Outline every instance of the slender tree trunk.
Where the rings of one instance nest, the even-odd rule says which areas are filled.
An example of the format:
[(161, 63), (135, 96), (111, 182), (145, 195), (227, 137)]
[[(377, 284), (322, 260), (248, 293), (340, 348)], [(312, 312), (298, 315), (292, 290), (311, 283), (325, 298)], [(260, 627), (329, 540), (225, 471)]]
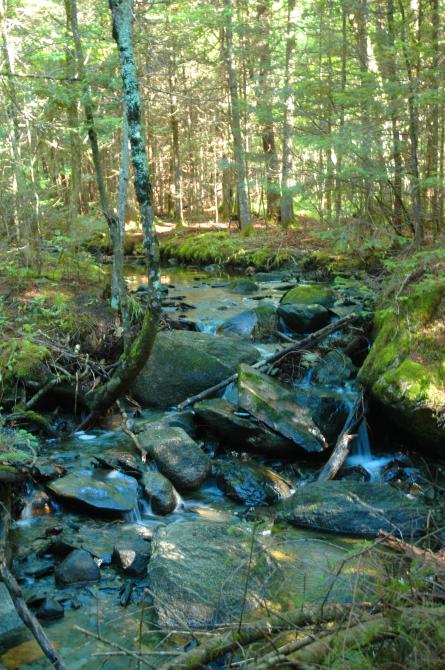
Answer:
[(240, 226), (241, 230), (249, 228), (251, 221), (248, 184), (245, 153), (241, 128), (241, 113), (238, 89), (237, 75), (233, 50), (233, 43), (232, 0), (224, 0), (225, 27), (224, 34), (224, 54), (227, 71), (231, 108), (231, 127), (233, 139), (234, 151), (237, 173), (237, 186)]
[(288, 0), (287, 9), (286, 49), (285, 64), (284, 101), (283, 128), (283, 151), (281, 185), (280, 218), (282, 227), (286, 229), (294, 222), (293, 197), (293, 193), (292, 189), (293, 183), (292, 175), (293, 163), (293, 127), (294, 105), (294, 93), (292, 85), (293, 78), (292, 74), (293, 64), (293, 57), (296, 43), (295, 34), (295, 0)]
[[(431, 206), (431, 216), (434, 229), (437, 234), (440, 227), (439, 202), (439, 123), (440, 109), (438, 100), (436, 99), (432, 104), (431, 135), (431, 153), (430, 176), (436, 181), (432, 187)], [(430, 0), (431, 12), (431, 31), (433, 54), (431, 72), (431, 81), (433, 90), (437, 99), (439, 92), (439, 67), (441, 54), (440, 51), (439, 39), (440, 23), (439, 0)]]
[(408, 80), (408, 100), (409, 122), (410, 152), (410, 177), (412, 208), (412, 214), (415, 238), (417, 244), (422, 244), (424, 237), (423, 221), (421, 203), (420, 184), (418, 154), (418, 138), (419, 130), (418, 111), (417, 88), (414, 76), (412, 63), (406, 36), (406, 18), (403, 0), (399, 0), (399, 7), (401, 15), (401, 36), (402, 48)]
[(347, 14), (344, 0), (342, 0), (341, 6), (342, 26), (341, 35), (342, 33), (341, 46), (341, 90), (342, 100), (340, 106), (340, 117), (339, 121), (340, 135), (340, 140), (339, 147), (337, 151), (336, 176), (335, 199), (335, 218), (337, 223), (339, 222), (342, 209), (342, 183), (343, 155), (342, 147), (345, 122), (345, 107), (343, 99), (346, 90), (347, 76)]

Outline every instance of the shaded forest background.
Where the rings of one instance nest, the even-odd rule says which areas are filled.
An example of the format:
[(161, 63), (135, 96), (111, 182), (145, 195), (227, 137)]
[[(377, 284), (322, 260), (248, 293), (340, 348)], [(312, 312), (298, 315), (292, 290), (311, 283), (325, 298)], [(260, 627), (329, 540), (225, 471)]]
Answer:
[[(443, 8), (438, 0), (307, 0), (188, 2), (155, 0), (134, 3), (134, 28), (156, 215), (180, 223), (199, 220), (226, 221), (234, 217), (244, 229), (257, 218), (280, 222), (284, 228), (307, 217), (320, 222), (320, 236), (332, 237), (337, 245), (378, 240), (391, 241), (402, 236), (422, 241), (427, 236), (436, 236), (443, 229), (445, 119), (443, 85), (444, 66), (442, 32)], [(117, 198), (123, 108), (120, 78), (107, 3), (1, 0), (0, 133), (0, 222), (2, 238), (27, 248), (55, 235), (78, 239), (105, 225), (98, 209), (99, 198), (84, 114), (85, 95), (91, 95), (107, 191)], [(77, 13), (83, 56), (80, 61), (72, 33), (72, 11)], [(138, 219), (131, 193), (126, 222)]]

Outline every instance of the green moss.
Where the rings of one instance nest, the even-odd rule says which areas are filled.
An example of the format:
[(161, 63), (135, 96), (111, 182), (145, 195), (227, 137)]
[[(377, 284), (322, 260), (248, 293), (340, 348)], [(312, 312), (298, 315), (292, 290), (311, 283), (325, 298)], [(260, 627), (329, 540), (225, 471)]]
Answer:
[(281, 300), (282, 304), (297, 304), (308, 305), (319, 304), (327, 307), (333, 305), (334, 297), (331, 290), (317, 284), (303, 284), (294, 287), (287, 292)]
[(0, 354), (0, 375), (3, 382), (7, 383), (15, 379), (40, 379), (44, 373), (44, 362), (49, 358), (50, 354), (49, 350), (44, 346), (36, 343), (26, 338), (12, 338), (3, 345)]

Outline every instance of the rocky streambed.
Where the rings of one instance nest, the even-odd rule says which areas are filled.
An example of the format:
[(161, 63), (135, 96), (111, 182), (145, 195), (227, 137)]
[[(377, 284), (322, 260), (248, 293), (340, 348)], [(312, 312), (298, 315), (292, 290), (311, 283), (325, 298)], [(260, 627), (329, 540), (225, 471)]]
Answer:
[[(318, 482), (316, 478), (363, 393), (356, 376), (369, 347), (365, 328), (371, 301), (359, 280), (325, 285), (292, 271), (239, 277), (220, 276), (216, 269), (186, 271), (173, 267), (165, 271), (165, 320), (172, 329), (159, 334), (153, 355), (131, 390), (142, 409), (126, 408), (129, 418), (123, 431), (118, 415), (103, 429), (45, 442), (33, 467), (33, 476), (21, 493), (22, 508), (11, 530), (12, 567), (31, 609), (42, 620), (70, 668), (137, 668), (141, 657), (152, 667), (162, 665), (165, 654), (180, 652), (188, 631), (238, 620), (242, 616), (330, 600), (345, 602), (359, 598), (368, 598), (391, 558), (381, 550), (366, 555), (355, 551), (357, 542), (374, 538), (381, 529), (408, 539), (421, 535), (432, 522), (437, 505), (437, 486), (443, 476), (442, 467), (406, 450), (375, 414), (367, 417), (365, 400), (356, 422), (349, 455), (334, 481)], [(7, 669), (50, 667), (16, 616), (4, 590), (0, 596), (0, 661)], [(315, 348), (289, 357), (270, 375), (254, 367), (255, 362), (282, 347), (284, 337), (298, 339), (354, 311), (363, 315), (355, 329), (334, 332)], [(221, 397), (207, 398), (180, 412), (172, 408), (239, 369), (238, 382), (227, 387)], [(143, 301), (144, 289), (136, 266), (127, 272), (136, 299)], [(140, 450), (148, 455), (144, 464)], [(137, 649), (139, 660), (130, 655)]]

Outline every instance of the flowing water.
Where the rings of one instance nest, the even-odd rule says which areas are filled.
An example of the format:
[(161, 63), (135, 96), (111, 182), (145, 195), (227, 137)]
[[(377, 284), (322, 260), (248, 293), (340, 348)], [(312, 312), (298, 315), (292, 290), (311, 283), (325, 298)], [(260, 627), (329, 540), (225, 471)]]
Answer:
[[(10, 539), (14, 550), (14, 568), (27, 597), (54, 593), (54, 578), (51, 570), (44, 574), (47, 557), (41, 551), (54, 529), (60, 526), (82, 534), (85, 549), (91, 552), (102, 566), (101, 586), (64, 590), (65, 618), (47, 625), (52, 638), (69, 661), (69, 670), (104, 668), (114, 669), (136, 667), (126, 656), (123, 665), (121, 657), (91, 655), (110, 652), (110, 648), (85, 635), (80, 629), (93, 631), (126, 647), (138, 644), (142, 649), (151, 650), (159, 643), (158, 633), (149, 627), (140, 632), (140, 605), (144, 590), (136, 588), (133, 602), (124, 610), (117, 605), (122, 587), (122, 580), (109, 565), (117, 527), (120, 533), (135, 527), (142, 537), (149, 537), (161, 525), (193, 519), (212, 521), (229, 521), (245, 515), (246, 507), (226, 497), (211, 478), (196, 493), (178, 497), (175, 511), (165, 518), (154, 514), (149, 503), (143, 500), (120, 521), (100, 519), (78, 512), (52, 499), (36, 508), (33, 496), (39, 492), (39, 487), (28, 492), (21, 515), (14, 524)], [(264, 283), (252, 297), (235, 295), (226, 290), (231, 276), (205, 273), (201, 270), (170, 268), (163, 272), (162, 281), (168, 288), (169, 312), (176, 317), (181, 315), (196, 322), (200, 330), (214, 334), (222, 322), (244, 310), (266, 303), (278, 303), (286, 287), (285, 281)], [(43, 446), (42, 455), (56, 463), (90, 473), (94, 456), (106, 457), (107, 450), (135, 451), (130, 438), (117, 427), (112, 430), (96, 430), (88, 433), (79, 432), (64, 440), (48, 440)], [(0, 623), (0, 662), (9, 670), (17, 668), (48, 668), (48, 664), (25, 629), (19, 627), (7, 636), (2, 636)], [(379, 452), (378, 445), (373, 445), (365, 417), (360, 424), (346, 464), (348, 468), (364, 468), (372, 481), (379, 481), (394, 455)], [(271, 463), (296, 487), (303, 477), (310, 479), (320, 466), (308, 463), (306, 472), (304, 459), (296, 470), (285, 463)], [(130, 288), (135, 289), (144, 282), (143, 269), (131, 265), (126, 273)], [(346, 407), (350, 407), (354, 381), (333, 389), (341, 396)], [(306, 392), (311, 388), (314, 370), (309, 367), (297, 382), (297, 388)], [(289, 538), (323, 540), (322, 534), (288, 529)], [(236, 386), (232, 384), (225, 389), (224, 398), (234, 403), (238, 400)], [(261, 343), (258, 347), (262, 355), (275, 351), (279, 345)], [(346, 537), (329, 539), (331, 547), (350, 542)], [(161, 655), (149, 657), (155, 666), (162, 659)], [(205, 448), (211, 456), (215, 447), (209, 442)], [(158, 416), (159, 412), (143, 411), (144, 416)]]

